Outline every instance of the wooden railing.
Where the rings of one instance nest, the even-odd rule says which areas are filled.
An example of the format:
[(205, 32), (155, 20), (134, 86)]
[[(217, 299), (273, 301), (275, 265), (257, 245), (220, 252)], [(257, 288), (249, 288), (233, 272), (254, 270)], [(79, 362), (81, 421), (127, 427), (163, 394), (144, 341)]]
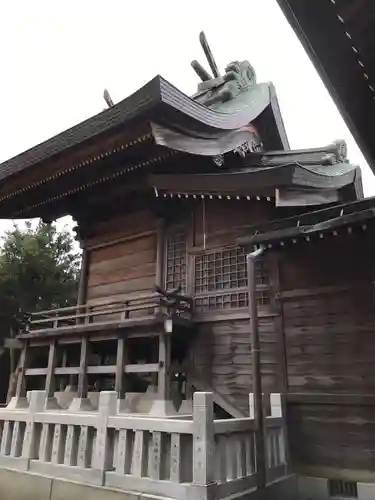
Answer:
[[(254, 440), (255, 426), (253, 417), (223, 420), (215, 420), (213, 414), (213, 398), (211, 393), (195, 393), (192, 418), (144, 418), (133, 415), (116, 413), (116, 392), (104, 392), (100, 394), (98, 411), (73, 413), (65, 411), (45, 411), (46, 392), (33, 390), (30, 395), (28, 408), (21, 410), (0, 409), (1, 436), (0, 455), (0, 466), (13, 469), (30, 471), (56, 478), (62, 478), (111, 487), (118, 489), (181, 499), (196, 498), (206, 498), (207, 489), (213, 489), (215, 498), (221, 498), (249, 491), (257, 486), (257, 461)], [(272, 414), (265, 421), (267, 452), (267, 475), (269, 482), (286, 475), (286, 461), (284, 449), (283, 422), (280, 412), (280, 395), (272, 395)]]
[(96, 305), (91, 304), (87, 304), (37, 312), (31, 314), (25, 331), (33, 332), (50, 329), (60, 329), (79, 326), (79, 325), (102, 324), (115, 324), (140, 321), (160, 315), (171, 317), (176, 317), (189, 320), (192, 316), (193, 302), (190, 298), (182, 295), (169, 297), (168, 293), (161, 290), (158, 292), (135, 296), (123, 301)]

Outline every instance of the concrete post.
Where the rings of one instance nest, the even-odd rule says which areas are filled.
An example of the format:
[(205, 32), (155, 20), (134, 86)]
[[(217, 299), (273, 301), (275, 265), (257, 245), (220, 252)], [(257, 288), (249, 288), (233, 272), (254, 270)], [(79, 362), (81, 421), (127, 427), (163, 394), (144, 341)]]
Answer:
[(99, 484), (104, 485), (105, 477), (105, 471), (111, 468), (113, 464), (114, 444), (108, 429), (108, 417), (116, 414), (117, 399), (117, 395), (115, 391), (101, 391), (99, 398), (98, 418), (97, 427), (97, 434), (93, 458), (93, 469), (97, 470), (100, 475)]
[(286, 408), (284, 395), (277, 393), (270, 393), (271, 411), (271, 416), (283, 419), (282, 425), (279, 437), (279, 458), (281, 463), (285, 463), (286, 467), (286, 473), (287, 475), (289, 464), (289, 455), (288, 438), (286, 418), (286, 413), (285, 408)]
[(213, 397), (212, 393), (199, 392), (194, 394), (193, 403), (193, 419), (194, 423), (193, 446), (193, 484), (199, 491), (199, 498), (204, 499), (213, 498), (215, 494), (215, 458), (214, 460), (215, 449), (214, 432)]
[(35, 427), (35, 414), (44, 410), (46, 395), (46, 391), (31, 391), (30, 396), (30, 402), (27, 414), (28, 418), (26, 425), (21, 455), (24, 462), (24, 469), (27, 470), (29, 469), (30, 460), (34, 458), (39, 454), (37, 449), (39, 442), (38, 436), (36, 436)]

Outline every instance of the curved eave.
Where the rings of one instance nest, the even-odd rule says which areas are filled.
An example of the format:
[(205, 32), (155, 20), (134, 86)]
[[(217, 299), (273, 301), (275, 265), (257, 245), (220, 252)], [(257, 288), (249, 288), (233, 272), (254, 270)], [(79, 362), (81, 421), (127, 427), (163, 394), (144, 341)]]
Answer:
[(143, 87), (132, 95), (110, 108), (11, 159), (0, 164), (0, 181), (4, 181), (8, 177), (19, 173), (30, 167), (34, 167), (51, 160), (58, 155), (75, 150), (92, 140), (109, 134), (135, 122), (156, 120), (161, 123), (200, 137), (209, 137), (213, 138), (227, 131), (238, 129), (252, 122), (270, 103), (270, 92), (259, 92), (259, 101), (238, 111), (231, 113), (226, 113), (212, 110), (194, 101), (158, 75)]
[(353, 0), (349, 2), (322, 0), (277, 0), (281, 8), (313, 63), (370, 166), (375, 173), (375, 143), (373, 139), (373, 126), (375, 110), (375, 63), (373, 58), (374, 48), (374, 37), (368, 36), (364, 37), (363, 23), (375, 18), (375, 3), (371, 0), (364, 0), (360, 2)]
[[(355, 167), (348, 168), (338, 175), (336, 171), (337, 165), (324, 167), (326, 174), (316, 173), (311, 167), (307, 168), (297, 164), (287, 164), (263, 168), (249, 168), (237, 171), (230, 171), (218, 173), (186, 174), (154, 174), (149, 181), (151, 186), (156, 188), (161, 192), (197, 194), (215, 192), (223, 194), (259, 194), (270, 189), (290, 186), (309, 187), (319, 189), (340, 189), (354, 182), (360, 170)], [(331, 170), (332, 175), (328, 175)]]

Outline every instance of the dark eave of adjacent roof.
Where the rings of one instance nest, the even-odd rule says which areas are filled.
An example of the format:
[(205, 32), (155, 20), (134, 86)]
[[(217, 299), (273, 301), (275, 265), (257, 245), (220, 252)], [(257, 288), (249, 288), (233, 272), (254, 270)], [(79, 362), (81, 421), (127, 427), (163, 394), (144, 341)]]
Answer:
[[(136, 120), (156, 120), (160, 123), (179, 130), (188, 131), (193, 135), (200, 137), (215, 137), (227, 131), (238, 129), (248, 124), (257, 118), (258, 114), (269, 107), (273, 109), (273, 114), (279, 110), (273, 107), (275, 103), (271, 91), (261, 93), (260, 97), (264, 102), (256, 102), (236, 112), (228, 113), (213, 110), (196, 102), (161, 77), (157, 76), (132, 95), (110, 108), (65, 131), (13, 158), (0, 164), (0, 181), (12, 175), (48, 160), (57, 155), (77, 147), (90, 140), (118, 130)], [(275, 117), (276, 122), (282, 117)]]
[(375, 15), (375, 2), (371, 0), (277, 0), (286, 17), (293, 28), (311, 59), (373, 171), (375, 171), (375, 143), (373, 136), (375, 109), (375, 33), (374, 29)]
[(320, 236), (327, 232), (336, 232), (339, 228), (348, 227), (350, 233), (353, 226), (360, 224), (366, 229), (366, 221), (375, 220), (375, 197), (302, 214), (297, 216), (277, 220), (259, 225), (250, 226), (240, 232), (237, 238), (237, 242), (242, 245), (256, 245), (271, 246), (274, 244), (279, 244), (283, 245), (285, 241), (290, 240), (296, 241), (301, 238), (309, 241), (311, 237), (318, 234)]

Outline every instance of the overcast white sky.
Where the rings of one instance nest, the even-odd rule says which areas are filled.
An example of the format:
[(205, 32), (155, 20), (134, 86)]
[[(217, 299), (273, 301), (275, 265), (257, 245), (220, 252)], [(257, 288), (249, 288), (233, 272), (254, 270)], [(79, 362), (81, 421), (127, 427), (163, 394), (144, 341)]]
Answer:
[[(201, 29), (205, 31), (212, 50), (221, 69), (232, 60), (248, 59), (255, 68), (259, 81), (273, 81), (276, 87), (283, 116), (292, 148), (323, 146), (341, 137), (347, 141), (351, 161), (362, 166), (366, 195), (375, 195), (375, 179), (303, 49), (274, 0), (239, 0), (228, 3), (216, 1), (130, 0), (13, 0), (0, 5), (0, 18), (1, 75), (0, 82), (0, 162), (101, 111), (105, 106), (102, 96), (104, 87), (108, 88), (114, 101), (119, 101), (136, 90), (158, 73), (186, 93), (191, 94), (195, 91), (198, 79), (190, 66), (190, 60), (197, 59), (207, 66), (197, 38)], [(0, 233), (9, 226), (10, 222), (0, 221)]]

